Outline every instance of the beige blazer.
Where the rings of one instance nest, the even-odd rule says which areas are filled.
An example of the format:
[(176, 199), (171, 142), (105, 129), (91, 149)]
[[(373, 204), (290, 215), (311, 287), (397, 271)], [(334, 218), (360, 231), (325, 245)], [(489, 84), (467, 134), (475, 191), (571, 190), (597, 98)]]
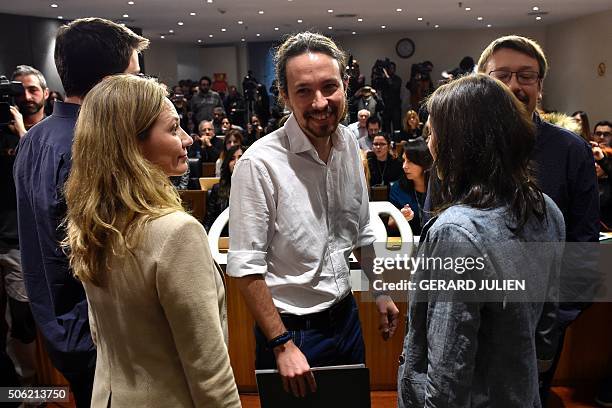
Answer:
[(85, 283), (90, 312), (89, 319), (93, 338), (97, 348), (97, 361), (91, 407), (106, 408), (109, 401), (111, 407), (241, 407), (227, 349), (227, 320), (223, 279), (211, 255), (204, 229), (194, 218), (184, 212), (175, 212), (150, 222), (145, 229), (140, 245), (122, 258), (114, 256), (111, 260), (111, 269), (102, 287)]

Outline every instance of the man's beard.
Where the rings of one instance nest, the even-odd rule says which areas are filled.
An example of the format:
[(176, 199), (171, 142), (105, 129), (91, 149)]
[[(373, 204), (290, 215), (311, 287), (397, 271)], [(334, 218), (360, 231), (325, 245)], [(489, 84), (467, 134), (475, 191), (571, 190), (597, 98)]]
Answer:
[[(344, 115), (338, 115), (338, 109), (328, 105), (326, 113), (328, 116), (334, 115), (336, 119), (334, 125), (328, 125), (323, 128), (315, 127), (308, 127), (308, 133), (312, 136), (318, 138), (325, 138), (331, 136), (336, 130)], [(315, 122), (318, 120), (314, 117), (323, 113), (319, 111), (310, 111), (305, 114), (306, 121), (310, 120)], [(314, 132), (313, 129), (322, 130), (319, 132)], [(346, 113), (346, 103), (344, 110)]]
[(39, 112), (44, 106), (44, 101), (40, 103), (32, 102), (26, 102), (18, 104), (18, 106), (19, 110), (22, 115), (27, 116), (33, 115)]

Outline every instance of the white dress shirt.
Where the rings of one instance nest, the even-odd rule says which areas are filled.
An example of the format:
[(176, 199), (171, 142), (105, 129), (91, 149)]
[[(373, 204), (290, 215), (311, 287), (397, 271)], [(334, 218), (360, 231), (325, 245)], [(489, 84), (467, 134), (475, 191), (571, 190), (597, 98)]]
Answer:
[(370, 223), (368, 196), (363, 167), (359, 154), (356, 140), (344, 126), (340, 125), (332, 137), (332, 147), (327, 165), (321, 159), (292, 114), (284, 126), (254, 143), (236, 164), (232, 179), (229, 227), (231, 231), (227, 270), (228, 275), (238, 277), (255, 274), (263, 274), (275, 304), (281, 313), (301, 315), (325, 310), (350, 292), (350, 271), (348, 258), (354, 248), (374, 243), (375, 237)]

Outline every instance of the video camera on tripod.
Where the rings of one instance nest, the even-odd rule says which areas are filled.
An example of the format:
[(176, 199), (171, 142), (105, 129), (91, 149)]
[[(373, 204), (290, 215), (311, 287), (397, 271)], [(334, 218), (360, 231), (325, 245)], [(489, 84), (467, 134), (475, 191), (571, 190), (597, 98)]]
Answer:
[(25, 91), (21, 82), (17, 81), (9, 81), (6, 76), (0, 76), (0, 126), (8, 125), (13, 119), (13, 117), (10, 111), (10, 106), (15, 104), (14, 97), (22, 95), (26, 92)]

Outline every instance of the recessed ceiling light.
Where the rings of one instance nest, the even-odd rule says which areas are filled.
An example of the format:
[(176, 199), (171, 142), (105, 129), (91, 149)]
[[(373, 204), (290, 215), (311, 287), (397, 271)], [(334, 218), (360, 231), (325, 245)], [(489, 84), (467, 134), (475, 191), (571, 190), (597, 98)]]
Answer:
[(531, 9), (534, 11), (539, 11), (539, 7), (537, 6), (535, 6)]
[(386, 29), (386, 25), (381, 25), (381, 29)]
[(418, 21), (422, 21), (423, 19), (423, 17), (418, 17), (417, 19)]
[(260, 14), (264, 14), (264, 11), (263, 10), (259, 10), (258, 13), (258, 14), (262, 15)]
[(180, 20), (177, 24), (180, 26), (183, 26), (185, 24), (181, 21)]
[(197, 40), (198, 43), (202, 43), (204, 41), (200, 39)]
[(163, 35), (160, 36), (161, 39), (165, 39), (165, 36)]
[(128, 1), (127, 4), (130, 5), (134, 5), (134, 1)]
[(125, 18), (129, 18), (129, 15), (127, 14), (123, 14), (123, 16), (121, 17)]
[(297, 23), (301, 23), (304, 21), (302, 19), (298, 19), (297, 22)]
[(245, 42), (247, 40), (245, 38), (241, 38), (241, 42)]
[(397, 12), (402, 12), (402, 9), (401, 8), (397, 8), (396, 11)]
[(256, 36), (259, 37), (262, 35), (259, 33), (257, 33)]
[(207, 0), (207, 3), (213, 3), (213, 0)]
[(327, 11), (328, 13), (332, 13), (335, 11), (332, 9), (328, 9)]
[(542, 17), (541, 16), (537, 16), (536, 19), (537, 21), (538, 19), (538, 21), (542, 19)]
[(244, 21), (240, 20), (236, 22), (241, 25), (244, 23), (242, 22)]
[(482, 16), (478, 16), (477, 19), (478, 21), (482, 21), (483, 19), (483, 17)]
[(167, 31), (170, 33), (174, 33), (174, 30), (171, 29)]
[(471, 11), (471, 7), (467, 7), (466, 6), (465, 11)]
[(358, 34), (354, 31), (353, 30), (352, 35), (355, 35)]
[(226, 32), (227, 31), (226, 28), (221, 28), (221, 32)]
[(50, 5), (50, 7), (55, 8), (59, 7), (58, 6), (58, 5), (54, 3)]
[(363, 18), (358, 18), (357, 20), (358, 22), (362, 22), (363, 20)]
[(213, 38), (215, 36), (213, 34), (209, 34), (209, 38)]
[(274, 27), (275, 32), (276, 31), (279, 31), (279, 27)]
[(487, 24), (487, 27), (490, 28), (493, 26), (491, 24)]
[(61, 16), (56, 17), (61, 20), (62, 18), (63, 20), (63, 16), (59, 15)]
[(190, 12), (190, 16), (196, 16), (196, 13), (194, 12)]
[(334, 29), (333, 28), (333, 26), (328, 26), (327, 28), (330, 30)]
[(435, 28), (439, 28), (440, 27), (437, 23), (434, 27)]

